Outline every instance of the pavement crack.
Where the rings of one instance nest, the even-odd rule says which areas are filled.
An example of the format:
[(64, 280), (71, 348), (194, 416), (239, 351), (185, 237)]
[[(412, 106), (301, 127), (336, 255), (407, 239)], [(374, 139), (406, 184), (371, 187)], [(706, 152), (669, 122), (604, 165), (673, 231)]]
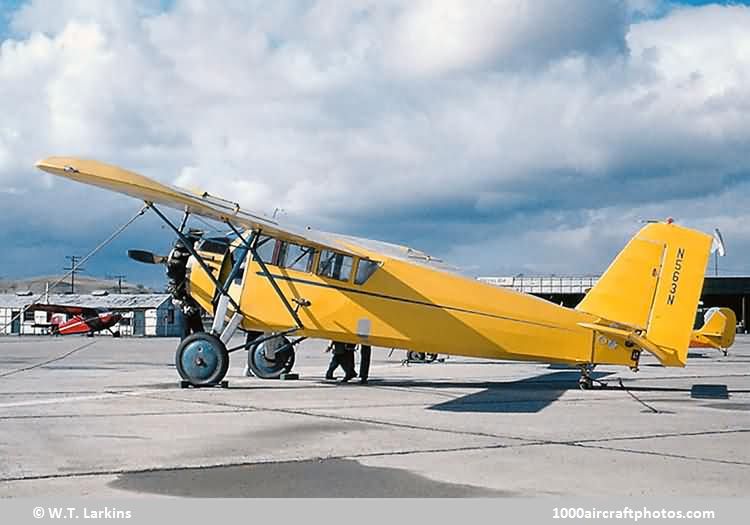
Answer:
[(603, 446), (588, 444), (576, 443), (568, 445), (583, 448), (596, 449), (621, 452), (635, 454), (654, 456), (668, 458), (721, 464), (747, 466), (750, 466), (750, 462), (735, 461), (701, 457), (652, 451)]
[[(540, 440), (485, 432), (454, 430), (437, 427), (418, 425), (405, 423), (393, 422), (370, 418), (364, 418), (312, 412), (306, 410), (262, 407), (251, 405), (241, 405), (205, 400), (185, 400), (185, 401), (216, 406), (223, 406), (237, 408), (247, 408), (262, 412), (287, 414), (349, 422), (360, 423), (406, 429), (445, 433), (460, 436), (484, 437), (494, 439), (505, 439), (523, 442), (536, 442)], [(176, 401), (174, 398), (150, 395), (142, 397), (148, 397), (154, 399)]]
[(142, 417), (153, 416), (185, 416), (238, 413), (254, 412), (254, 409), (227, 409), (225, 410), (203, 410), (191, 412), (178, 411), (150, 412), (141, 412), (94, 414), (58, 414), (34, 415), (0, 416), (0, 421), (5, 420), (18, 420), (69, 419), (92, 418)]
[(248, 461), (232, 461), (206, 464), (154, 467), (135, 469), (112, 469), (59, 473), (6, 477), (0, 477), (0, 483), (8, 483), (12, 482), (104, 476), (114, 476), (130, 474), (139, 474), (159, 472), (177, 472), (191, 470), (201, 470), (231, 467), (243, 467), (289, 463), (299, 463), (313, 461), (321, 461), (416, 454), (454, 452), (490, 449), (509, 448), (509, 445), (499, 444), (482, 445), (461, 447), (452, 447), (429, 449), (412, 449), (354, 454), (347, 454), (286, 459), (282, 458), (272, 460)]
[(49, 364), (55, 362), (60, 361), (70, 356), (95, 344), (98, 341), (91, 341), (60, 355), (45, 361), (41, 362), (35, 364), (1, 373), (0, 374), (0, 378), (8, 377), (8, 376), (32, 370)]

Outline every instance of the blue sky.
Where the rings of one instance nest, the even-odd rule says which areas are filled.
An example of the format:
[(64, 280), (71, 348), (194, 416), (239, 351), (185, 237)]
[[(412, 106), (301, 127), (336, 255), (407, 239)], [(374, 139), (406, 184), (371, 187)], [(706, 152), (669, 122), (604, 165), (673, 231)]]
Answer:
[[(749, 9), (744, 2), (661, 2), (657, 0), (570, 0), (481, 2), (369, 1), (353, 4), (332, 1), (204, 3), (184, 1), (105, 2), (37, 0), (28, 3), (0, 0), (0, 171), (5, 227), (0, 233), (6, 252), (0, 277), (59, 273), (66, 255), (86, 253), (139, 208), (137, 201), (45, 176), (31, 167), (38, 158), (53, 154), (85, 156), (122, 165), (164, 181), (209, 190), (266, 214), (283, 207), (289, 220), (314, 227), (408, 244), (445, 258), (475, 274), (600, 273), (644, 219), (675, 217), (679, 222), (709, 231), (719, 226), (727, 238), (730, 253), (719, 266), (731, 273), (749, 273), (750, 239), (745, 199), (750, 181)], [(123, 256), (128, 247), (167, 251), (172, 237), (152, 218), (144, 218), (86, 267), (92, 275), (127, 273), (130, 280), (155, 285), (162, 281), (160, 270), (134, 264)]]

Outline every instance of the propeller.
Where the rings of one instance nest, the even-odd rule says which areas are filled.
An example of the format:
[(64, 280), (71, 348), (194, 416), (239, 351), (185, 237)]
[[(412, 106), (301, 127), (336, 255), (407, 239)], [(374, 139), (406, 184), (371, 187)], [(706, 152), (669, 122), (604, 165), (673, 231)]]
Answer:
[(157, 255), (152, 252), (144, 250), (137, 250), (133, 249), (127, 251), (127, 256), (132, 259), (136, 261), (148, 264), (165, 264), (167, 261), (167, 256)]

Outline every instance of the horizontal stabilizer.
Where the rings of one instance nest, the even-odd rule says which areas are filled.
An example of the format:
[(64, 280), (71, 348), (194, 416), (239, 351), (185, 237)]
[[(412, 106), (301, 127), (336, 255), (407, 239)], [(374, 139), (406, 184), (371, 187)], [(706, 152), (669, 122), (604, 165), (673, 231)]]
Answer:
[(600, 323), (577, 323), (581, 326), (593, 330), (598, 333), (604, 334), (617, 343), (627, 348), (631, 347), (636, 348), (650, 352), (662, 362), (666, 362), (676, 358), (676, 352), (670, 349), (660, 347), (638, 333), (635, 329), (629, 328), (627, 329), (614, 327)]

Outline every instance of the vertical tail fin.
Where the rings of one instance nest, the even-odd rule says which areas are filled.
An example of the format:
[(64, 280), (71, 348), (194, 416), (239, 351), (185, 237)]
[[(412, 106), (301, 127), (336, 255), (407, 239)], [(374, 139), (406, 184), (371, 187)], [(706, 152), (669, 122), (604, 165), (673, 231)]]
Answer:
[(719, 349), (725, 350), (732, 346), (735, 340), (736, 328), (736, 315), (732, 309), (724, 307), (719, 308), (710, 308), (706, 314), (704, 324), (700, 329), (693, 331), (691, 342), (691, 346), (707, 346)]
[(704, 233), (669, 223), (650, 223), (640, 230), (616, 258), (601, 278), (576, 308), (580, 310), (635, 331), (650, 344), (645, 349), (652, 351), (665, 366), (685, 366), (694, 320), (703, 284), (705, 271), (710, 253), (712, 238)]

